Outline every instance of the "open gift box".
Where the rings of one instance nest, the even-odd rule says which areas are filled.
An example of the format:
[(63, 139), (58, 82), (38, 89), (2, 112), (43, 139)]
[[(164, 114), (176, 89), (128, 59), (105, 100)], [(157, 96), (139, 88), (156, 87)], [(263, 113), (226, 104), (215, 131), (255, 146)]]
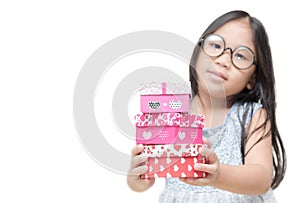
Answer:
[(174, 145), (145, 145), (142, 154), (149, 156), (148, 161), (144, 164), (147, 164), (149, 168), (147, 173), (140, 176), (143, 178), (149, 178), (164, 177), (168, 178), (173, 177), (197, 177), (201, 178), (206, 176), (205, 172), (195, 171), (193, 167), (195, 163), (205, 163), (205, 158), (198, 153), (199, 149), (202, 145), (200, 144), (178, 144)]
[(168, 82), (156, 83), (152, 82), (154, 83), (149, 83), (144, 85), (140, 90), (140, 94), (141, 112), (146, 113), (151, 113), (174, 112), (180, 112), (187, 113), (189, 112), (191, 93), (191, 89), (190, 82), (186, 82), (176, 83)]
[(136, 143), (139, 144), (202, 144), (202, 131), (204, 124), (204, 115), (193, 115), (185, 113), (147, 113), (145, 114), (138, 114), (135, 116), (136, 124)]

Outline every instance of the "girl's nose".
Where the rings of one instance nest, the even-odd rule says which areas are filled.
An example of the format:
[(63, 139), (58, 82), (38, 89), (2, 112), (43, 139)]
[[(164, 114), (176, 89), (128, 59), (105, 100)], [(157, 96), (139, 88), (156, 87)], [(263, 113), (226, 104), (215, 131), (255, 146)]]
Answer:
[(224, 50), (224, 51), (220, 56), (216, 57), (215, 62), (217, 64), (221, 66), (222, 67), (228, 68), (231, 64), (231, 53), (230, 49), (226, 49), (228, 50)]

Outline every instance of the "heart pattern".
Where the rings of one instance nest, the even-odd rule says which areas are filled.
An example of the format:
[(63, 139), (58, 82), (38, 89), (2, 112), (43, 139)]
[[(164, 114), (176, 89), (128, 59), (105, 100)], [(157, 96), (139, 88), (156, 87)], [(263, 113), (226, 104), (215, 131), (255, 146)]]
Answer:
[[(205, 176), (204, 172), (195, 171), (193, 167), (195, 163), (205, 163), (205, 159), (198, 152), (201, 146), (202, 140), (195, 141), (196, 138), (201, 138), (204, 121), (204, 117), (202, 116), (189, 114), (189, 107), (191, 92), (190, 82), (183, 84), (162, 82), (157, 85), (155, 84), (149, 84), (140, 89), (141, 95), (141, 110), (143, 113), (135, 116), (136, 124), (138, 131), (138, 138), (141, 138), (144, 149), (141, 153), (147, 155), (148, 159), (144, 164), (148, 166), (148, 172), (140, 176), (143, 178), (152, 178), (165, 177), (169, 178), (176, 177), (203, 177)], [(161, 130), (155, 132), (157, 126)], [(198, 143), (196, 144), (185, 144), (187, 143)], [(168, 141), (172, 139), (177, 141)], [(147, 129), (143, 127), (149, 127)]]
[(147, 140), (152, 136), (152, 132), (150, 131), (144, 131), (143, 133), (143, 137)]
[(176, 172), (180, 169), (179, 168), (176, 164), (172, 167), (174, 168), (174, 172)]
[(181, 145), (145, 145), (142, 153), (150, 156), (149, 157), (145, 164), (148, 165), (149, 169), (147, 173), (142, 175), (142, 178), (169, 177), (167, 178), (174, 177), (205, 177), (205, 172), (195, 171), (193, 167), (195, 163), (205, 163), (205, 157), (202, 157), (198, 152), (200, 145), (196, 144), (183, 144)]
[(154, 161), (155, 164), (158, 164), (158, 158), (155, 158)]
[(152, 102), (154, 101), (150, 101), (148, 104), (149, 108), (154, 110), (159, 109), (160, 106), (160, 102), (158, 101)]
[(173, 144), (167, 145), (168, 144), (164, 145), (144, 145), (144, 149), (143, 149), (142, 153), (145, 154), (150, 157), (158, 159), (158, 158), (163, 157), (171, 158), (172, 157), (195, 157), (199, 155), (198, 151), (202, 145), (203, 144), (177, 144), (171, 145)]
[(184, 140), (184, 139), (186, 136), (185, 132), (179, 131), (178, 133), (178, 137), (182, 140)]
[[(142, 175), (141, 177), (144, 178), (150, 178), (165, 177), (169, 178), (174, 177), (204, 177), (206, 176), (205, 172), (197, 171), (195, 171), (193, 167), (194, 165), (194, 157), (176, 158), (172, 157), (174, 158), (169, 158), (171, 159), (171, 163), (167, 164), (166, 158), (159, 158), (159, 162), (158, 164), (154, 164), (154, 158), (148, 158), (148, 160), (145, 164), (149, 165), (149, 169), (147, 173)], [(201, 161), (203, 160), (202, 159), (198, 159), (198, 163), (205, 163)], [(184, 163), (182, 164), (180, 160), (185, 159)]]
[(186, 160), (185, 158), (181, 157), (181, 164), (184, 164)]
[(174, 109), (177, 110), (175, 109), (180, 109), (182, 106), (182, 101), (180, 100), (176, 100), (178, 101), (171, 100), (169, 103), (170, 108)]

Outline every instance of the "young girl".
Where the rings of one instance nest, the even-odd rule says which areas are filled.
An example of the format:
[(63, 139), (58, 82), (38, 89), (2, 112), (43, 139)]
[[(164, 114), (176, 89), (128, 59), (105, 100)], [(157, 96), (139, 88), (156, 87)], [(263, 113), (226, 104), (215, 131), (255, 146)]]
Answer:
[[(284, 147), (277, 128), (275, 111), (276, 103), (274, 86), (275, 82), (270, 48), (267, 34), (261, 22), (244, 11), (232, 11), (217, 18), (206, 30), (202, 35), (194, 50), (190, 64), (190, 78), (193, 94), (193, 99), (191, 105), (191, 113), (204, 115), (206, 119), (203, 131), (204, 142), (209, 146), (211, 150), (203, 149), (199, 151), (207, 156), (208, 164), (195, 164), (193, 169), (207, 172), (207, 178), (166, 178), (165, 190), (160, 195), (160, 202), (277, 202), (272, 192), (280, 183), (284, 177), (286, 166), (286, 157)], [(140, 164), (146, 161), (147, 157), (139, 155), (144, 146), (138, 145), (132, 149), (132, 162), (127, 178), (128, 185), (132, 190), (142, 192), (154, 185), (155, 179), (141, 179), (140, 175), (147, 172), (148, 167)]]

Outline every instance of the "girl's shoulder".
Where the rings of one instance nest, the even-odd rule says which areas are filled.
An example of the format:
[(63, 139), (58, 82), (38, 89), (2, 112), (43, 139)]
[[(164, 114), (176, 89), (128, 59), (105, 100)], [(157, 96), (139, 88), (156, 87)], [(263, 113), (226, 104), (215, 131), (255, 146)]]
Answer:
[(261, 109), (263, 107), (261, 103), (255, 102), (247, 102), (245, 103), (235, 103), (233, 104), (233, 108), (235, 107), (238, 112), (242, 113), (247, 112), (249, 111), (253, 113), (253, 114), (257, 112), (257, 110)]
[(244, 120), (245, 123), (248, 123), (256, 112), (262, 108), (263, 108), (262, 104), (261, 104), (257, 102), (250, 102), (252, 103), (246, 102), (248, 103), (237, 103), (233, 104), (231, 111), (232, 111), (230, 115), (229, 116), (231, 117), (235, 117), (239, 119), (240, 120)]
[(252, 103), (246, 102), (248, 103), (235, 103), (231, 106), (229, 111), (228, 112), (227, 117), (245, 116), (246, 113), (249, 116), (253, 116), (257, 111), (263, 107), (262, 104), (255, 102), (250, 102)]

